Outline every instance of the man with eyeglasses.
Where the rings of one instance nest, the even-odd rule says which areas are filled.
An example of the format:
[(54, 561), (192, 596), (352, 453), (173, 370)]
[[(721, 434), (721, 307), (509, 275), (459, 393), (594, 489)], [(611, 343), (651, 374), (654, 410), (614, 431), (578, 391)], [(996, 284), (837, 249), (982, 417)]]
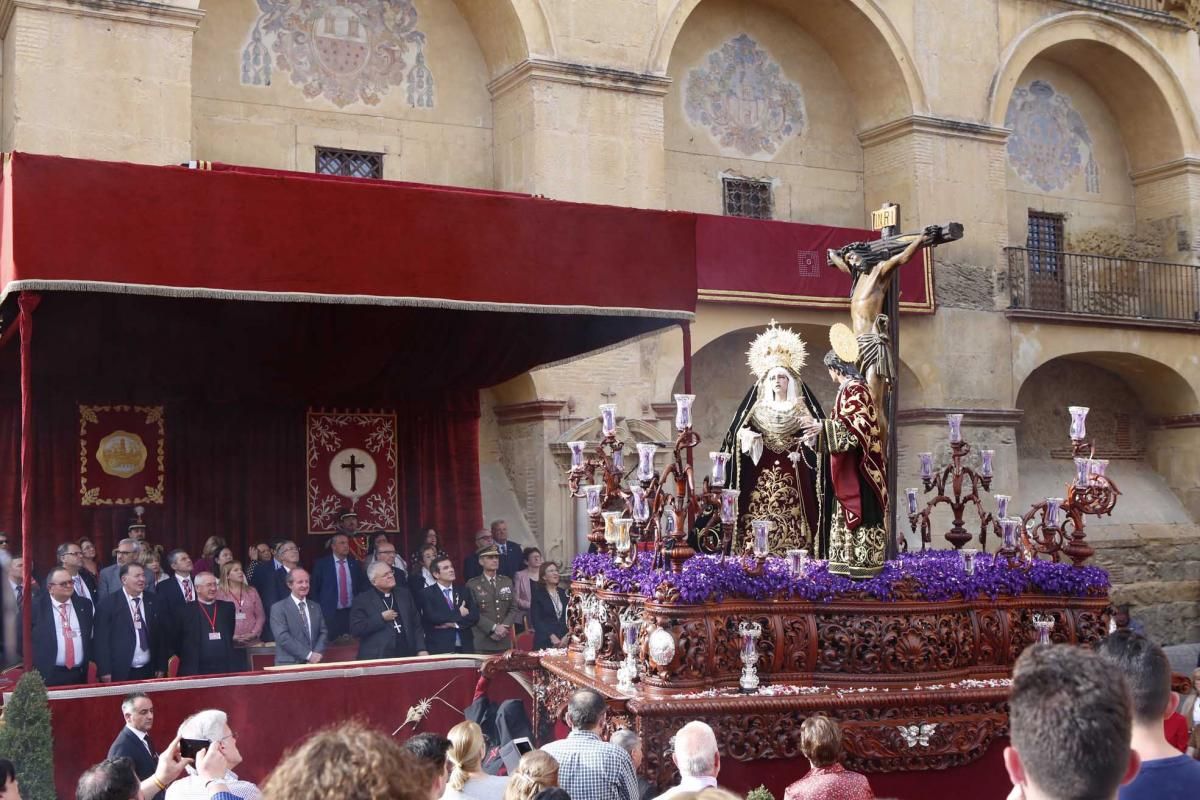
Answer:
[[(243, 760), (237, 745), (237, 735), (229, 726), (226, 713), (216, 709), (208, 709), (190, 716), (178, 727), (179, 738), (206, 740), (223, 755), (228, 769), (222, 781), (230, 795), (245, 800), (257, 800), (261, 795), (259, 788), (252, 782), (240, 780), (233, 771)], [(212, 794), (212, 787), (206, 785), (215, 781), (206, 778), (189, 765), (186, 769), (188, 775), (171, 784), (168, 794), (168, 800), (208, 800)]]
[(139, 552), (139, 545), (136, 539), (130, 538), (121, 540), (113, 551), (115, 562), (101, 569), (97, 589), (98, 597), (97, 602), (107, 595), (115, 593), (121, 590), (121, 586), (119, 574), (120, 567), (137, 559)]
[(398, 585), (393, 569), (382, 560), (374, 563), (368, 568), (368, 578), (372, 588), (355, 596), (351, 610), (349, 626), (352, 634), (360, 639), (357, 660), (366, 660), (427, 655), (424, 636), (419, 617), (406, 587)]
[(271, 608), (278, 602), (292, 594), (287, 584), (287, 578), (291, 571), (299, 566), (299, 550), (295, 542), (288, 540), (278, 540), (274, 545), (274, 561), (264, 565), (255, 571), (252, 583), (258, 592), (264, 609), (268, 616), (260, 638), (264, 643), (276, 640), (269, 616)]
[(86, 683), (88, 665), (93, 658), (92, 649), (93, 610), (89, 602), (76, 594), (71, 576), (66, 569), (60, 567), (52, 570), (47, 577), (47, 592), (39, 595), (33, 601), (32, 627), (34, 650), (34, 666), (42, 676), (47, 686), (62, 686)]
[(83, 558), (82, 551), (79, 545), (73, 542), (67, 542), (58, 546), (56, 553), (59, 565), (69, 573), (73, 587), (74, 592), (87, 601), (94, 610), (97, 600), (97, 588), (91, 573), (83, 568)]

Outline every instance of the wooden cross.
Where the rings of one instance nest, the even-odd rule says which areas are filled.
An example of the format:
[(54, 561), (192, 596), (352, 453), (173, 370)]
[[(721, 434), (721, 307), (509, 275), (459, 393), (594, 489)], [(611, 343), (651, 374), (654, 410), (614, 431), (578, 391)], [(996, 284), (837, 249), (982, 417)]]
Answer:
[(356, 472), (360, 469), (366, 469), (367, 464), (357, 463), (355, 455), (352, 453), (350, 456), (349, 461), (340, 465), (341, 469), (346, 469), (350, 471), (350, 489), (351, 493), (357, 492), (356, 479)]

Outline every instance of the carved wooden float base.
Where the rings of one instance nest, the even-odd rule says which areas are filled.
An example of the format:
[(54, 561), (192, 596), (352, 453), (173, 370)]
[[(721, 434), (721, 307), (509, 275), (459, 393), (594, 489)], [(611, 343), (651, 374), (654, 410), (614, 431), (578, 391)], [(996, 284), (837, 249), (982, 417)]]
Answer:
[(947, 684), (919, 683), (881, 687), (805, 687), (777, 685), (754, 695), (740, 695), (730, 688), (652, 696), (640, 691), (631, 695), (620, 692), (609, 671), (584, 665), (578, 656), (562, 651), (540, 655), (516, 653), (499, 660), (498, 669), (532, 670), (535, 690), (534, 728), (540, 742), (551, 740), (571, 693), (580, 688), (593, 688), (609, 702), (608, 731), (627, 727), (641, 735), (645, 757), (641, 772), (658, 787), (673, 785), (679, 778), (671, 756), (670, 738), (686, 723), (700, 718), (716, 729), (722, 758), (745, 762), (776, 759), (801, 759), (800, 726), (807, 717), (819, 712), (838, 720), (842, 727), (846, 768), (868, 773), (941, 769), (970, 763), (981, 757), (995, 738), (1007, 736), (1008, 679), (968, 680)]
[[(659, 603), (639, 596), (597, 591), (607, 616), (601, 619), (603, 634), (597, 656), (598, 669), (614, 674), (624, 656), (620, 640), (620, 618), (634, 616), (643, 622), (636, 650), (642, 693), (664, 697), (675, 691), (737, 686), (742, 669), (739, 624), (753, 621), (760, 625), (758, 673), (764, 684), (880, 686), (920, 681), (944, 683), (969, 678), (1007, 677), (1018, 655), (1038, 637), (1032, 623), (1035, 614), (1054, 618), (1052, 641), (1085, 644), (1095, 642), (1107, 633), (1109, 606), (1108, 597), (1078, 598), (1031, 594), (1021, 596), (935, 602), (901, 597), (893, 601), (836, 599), (830, 602), (729, 600), (696, 605)], [(572, 655), (580, 655), (585, 633), (579, 599), (593, 588), (576, 583), (569, 611)]]

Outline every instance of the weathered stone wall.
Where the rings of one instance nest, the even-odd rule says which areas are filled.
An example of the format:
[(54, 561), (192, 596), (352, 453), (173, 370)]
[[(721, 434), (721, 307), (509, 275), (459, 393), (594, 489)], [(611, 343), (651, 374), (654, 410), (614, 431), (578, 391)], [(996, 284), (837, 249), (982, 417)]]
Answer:
[(1095, 543), (1098, 551), (1091, 563), (1109, 570), (1113, 583), (1112, 597), (1115, 604), (1130, 603), (1132, 615), (1146, 626), (1147, 633), (1157, 642), (1166, 645), (1200, 640), (1200, 529), (1192, 526), (1179, 526), (1171, 538), (1133, 538)]

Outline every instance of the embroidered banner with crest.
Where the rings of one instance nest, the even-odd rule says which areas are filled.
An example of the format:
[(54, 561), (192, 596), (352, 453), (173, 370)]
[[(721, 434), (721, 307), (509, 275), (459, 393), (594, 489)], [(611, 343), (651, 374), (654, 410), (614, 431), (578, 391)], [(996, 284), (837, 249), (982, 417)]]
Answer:
[(350, 508), (357, 514), (359, 531), (397, 531), (399, 527), (398, 500), (396, 414), (389, 412), (327, 412), (310, 410), (307, 414), (306, 431), (307, 453), (307, 508), (308, 530), (309, 534), (329, 534), (337, 530), (342, 512)]
[(165, 423), (163, 406), (97, 405), (80, 405), (80, 493), (82, 506), (129, 505), (164, 502), (165, 480)]

